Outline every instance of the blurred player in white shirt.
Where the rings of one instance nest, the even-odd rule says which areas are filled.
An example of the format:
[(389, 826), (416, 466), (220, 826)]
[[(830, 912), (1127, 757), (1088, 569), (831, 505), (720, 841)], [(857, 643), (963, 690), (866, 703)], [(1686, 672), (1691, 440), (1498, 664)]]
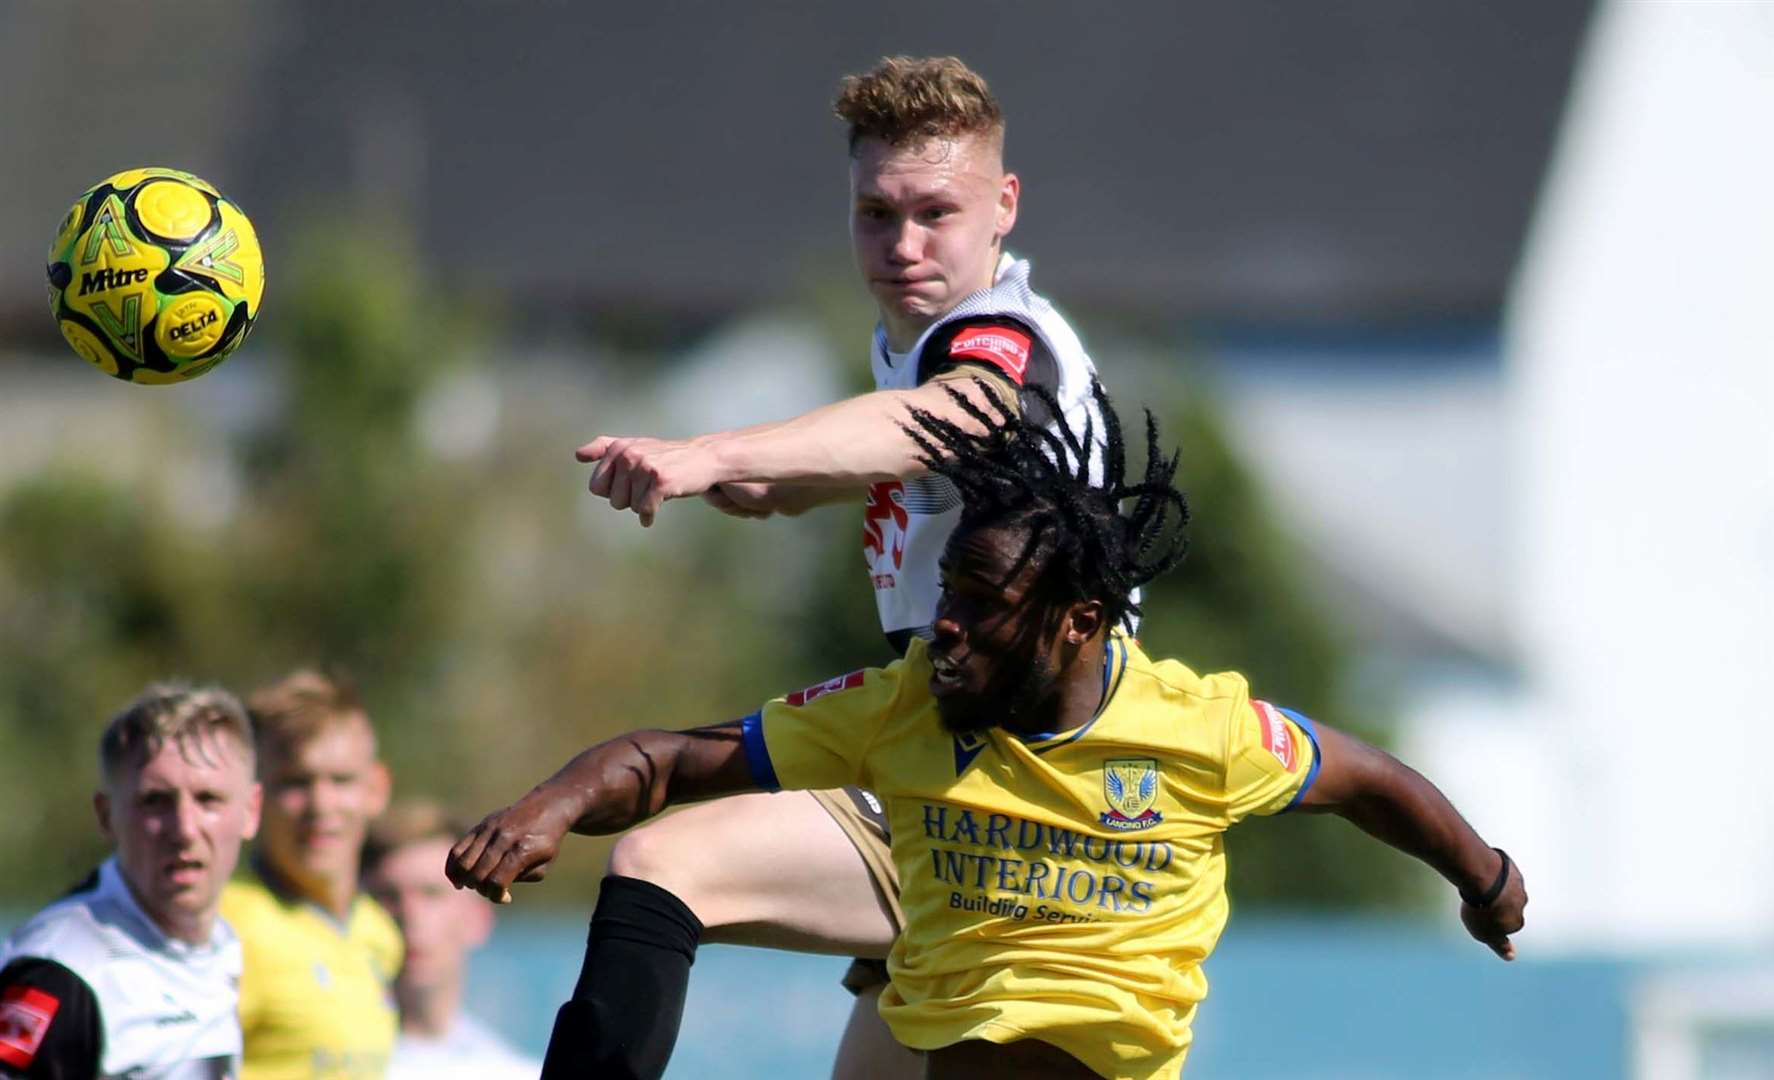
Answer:
[(218, 917), (219, 896), (238, 859), (241, 846), (258, 828), (262, 791), (254, 779), (254, 740), (248, 716), (237, 698), (219, 689), (155, 683), (125, 709), (106, 729), (100, 744), (101, 785), (93, 800), (101, 830), (115, 851), (89, 879), (20, 926), (0, 948), (0, 1076), (44, 1080), (84, 1080), (97, 1076), (150, 1080), (219, 1080), (237, 1075), (243, 1039), (237, 1015), (243, 952), (234, 931)]
[(443, 870), (450, 846), (462, 831), (439, 806), (422, 800), (397, 803), (373, 824), (365, 846), (363, 872), (366, 891), (384, 905), (399, 925), (405, 942), (405, 960), (394, 987), (400, 1014), (400, 1032), (387, 1074), (388, 1080), (502, 1080), (507, 1077), (534, 1080), (541, 1064), (520, 1054), (489, 1029), (461, 1010), (469, 953), (487, 942), (493, 927), (493, 909), (470, 893), (453, 889)]

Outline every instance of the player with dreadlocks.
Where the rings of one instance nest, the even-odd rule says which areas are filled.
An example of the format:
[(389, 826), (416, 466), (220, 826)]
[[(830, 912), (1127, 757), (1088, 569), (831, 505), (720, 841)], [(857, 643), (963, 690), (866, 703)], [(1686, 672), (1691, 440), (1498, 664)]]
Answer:
[[(1240, 674), (1199, 675), (1178, 661), (1150, 659), (1116, 627), (1136, 603), (1131, 590), (1181, 559), (1187, 507), (1148, 415), (1146, 472), (1129, 485), (1119, 421), (1096, 387), (1103, 424), (1101, 479), (1091, 482), (1096, 433), (965, 406), (982, 431), (918, 411), (911, 429), (930, 468), (953, 481), (967, 502), (945, 550), (935, 632), (887, 668), (854, 672), (773, 701), (743, 720), (687, 732), (639, 731), (585, 751), (510, 807), (491, 815), (454, 846), (447, 871), (456, 884), (502, 900), (514, 881), (540, 881), (566, 832), (615, 833), (674, 803), (743, 791), (863, 784), (886, 800), (907, 923), (893, 950), (880, 1012), (900, 1042), (926, 1052), (928, 1077), (1176, 1077), (1188, 1051), (1195, 1008), (1207, 992), (1202, 965), (1227, 921), (1225, 831), (1246, 816), (1293, 810), (1334, 812), (1437, 869), (1458, 890), (1468, 931), (1508, 960), (1527, 898), (1520, 872), (1500, 850), (1488, 847), (1432, 784), (1391, 757), (1329, 727), (1253, 697)], [(593, 935), (582, 980), (557, 1019), (544, 1078), (637, 1076), (625, 1038), (648, 1005), (659, 949), (638, 949), (620, 918)]]

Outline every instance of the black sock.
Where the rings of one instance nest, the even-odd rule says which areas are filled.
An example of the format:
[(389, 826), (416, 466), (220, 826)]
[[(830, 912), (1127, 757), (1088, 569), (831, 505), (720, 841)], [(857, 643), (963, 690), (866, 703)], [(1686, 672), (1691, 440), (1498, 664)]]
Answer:
[(559, 1009), (542, 1070), (542, 1080), (655, 1080), (662, 1075), (676, 1040), (681, 1021), (689, 974), (703, 925), (673, 893), (635, 877), (606, 876), (590, 926), (584, 965), (571, 999)]

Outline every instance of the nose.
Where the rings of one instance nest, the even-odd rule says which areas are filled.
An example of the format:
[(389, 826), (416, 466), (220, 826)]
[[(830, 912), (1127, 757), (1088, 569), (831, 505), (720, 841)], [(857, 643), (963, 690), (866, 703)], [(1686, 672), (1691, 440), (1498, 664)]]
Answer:
[(922, 241), (921, 230), (915, 221), (908, 217), (902, 220), (894, 233), (890, 256), (895, 263), (901, 265), (912, 265), (921, 259)]
[(336, 811), (341, 800), (339, 786), (324, 778), (317, 778), (308, 791), (307, 818), (312, 820), (329, 815)]
[(932, 637), (935, 644), (951, 647), (960, 643), (965, 635), (959, 623), (951, 616), (939, 609), (937, 616), (932, 625)]
[(181, 796), (168, 816), (169, 839), (181, 845), (197, 836), (199, 807), (195, 799), (188, 796)]

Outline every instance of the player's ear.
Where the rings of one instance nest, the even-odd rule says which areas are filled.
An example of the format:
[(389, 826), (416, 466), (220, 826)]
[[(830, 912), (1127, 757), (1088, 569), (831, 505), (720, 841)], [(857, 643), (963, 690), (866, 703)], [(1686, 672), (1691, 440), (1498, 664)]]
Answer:
[(386, 765), (379, 760), (374, 762), (369, 772), (370, 802), (370, 818), (380, 816), (386, 809), (390, 800), (392, 784), (391, 774)]
[(110, 815), (111, 801), (107, 792), (101, 789), (95, 792), (93, 798), (93, 805), (101, 834), (109, 844), (115, 846), (116, 842), (115, 830), (113, 829)]
[(1006, 172), (1000, 182), (994, 231), (995, 239), (1001, 241), (1010, 233), (1016, 223), (1020, 191), (1020, 180), (1015, 174)]
[(246, 804), (246, 823), (241, 837), (243, 841), (254, 839), (258, 832), (261, 820), (263, 787), (256, 779), (250, 783)]
[(1092, 599), (1075, 603), (1067, 610), (1065, 636), (1067, 644), (1075, 646), (1081, 645), (1093, 638), (1102, 630), (1104, 622), (1104, 609), (1101, 601)]

